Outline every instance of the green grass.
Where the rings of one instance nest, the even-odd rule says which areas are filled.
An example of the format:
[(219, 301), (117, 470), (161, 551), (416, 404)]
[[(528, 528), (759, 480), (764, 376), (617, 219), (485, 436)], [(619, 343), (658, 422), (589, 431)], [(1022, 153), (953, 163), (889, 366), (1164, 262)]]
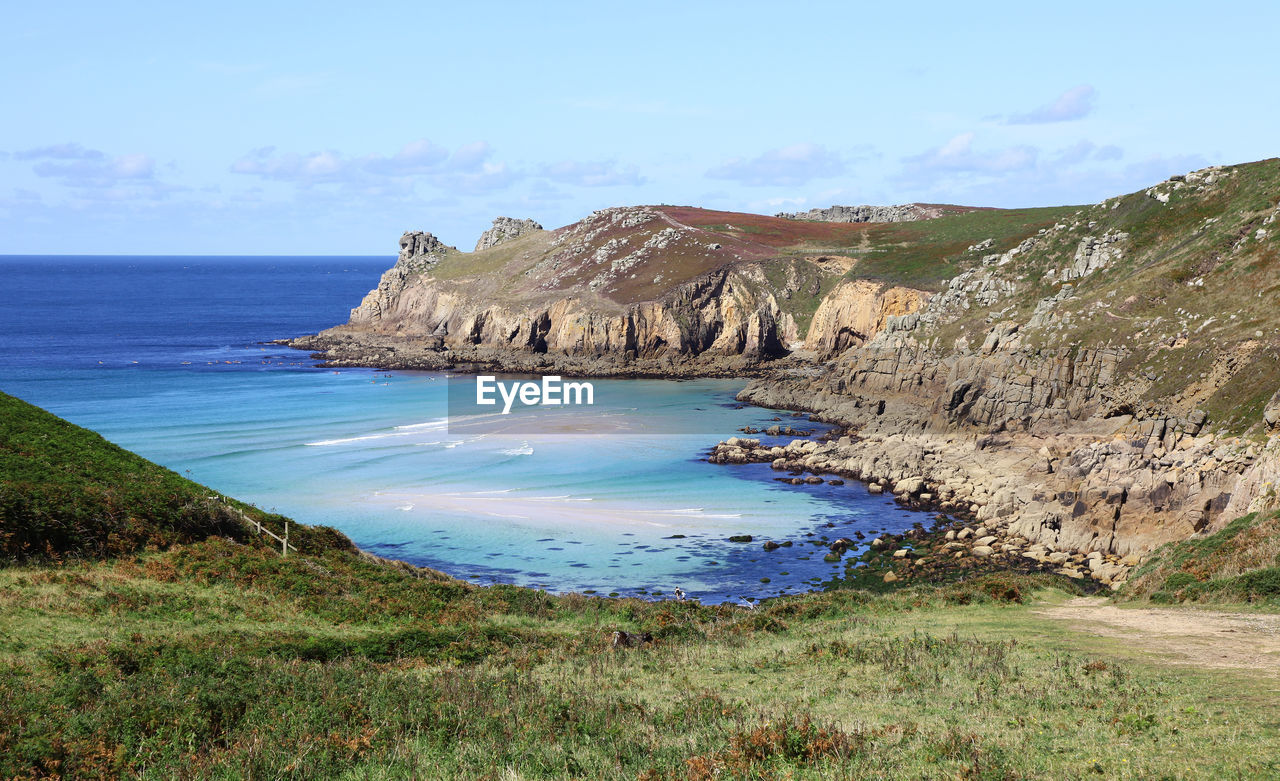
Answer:
[[(994, 246), (980, 254), (988, 254), (1007, 251), (1038, 231), (1077, 211), (1079, 207), (1066, 206), (1030, 209), (984, 210), (914, 222), (874, 224), (866, 232), (865, 243), (829, 249), (857, 255), (860, 263), (846, 275), (852, 279), (872, 279), (928, 290), (940, 290), (948, 280), (980, 261), (979, 256), (966, 256), (967, 247), (992, 238)], [(814, 252), (816, 247), (804, 246), (803, 252)]]
[[(944, 588), (916, 587), (880, 595), (848, 590), (776, 600), (757, 610), (553, 595), (512, 587), (474, 588), (360, 560), (348, 551), (286, 558), (218, 538), (105, 562), (0, 569), (0, 709), (0, 777), (62, 773), (68, 777), (476, 778), (951, 777), (1002, 778), (1255, 776), (1273, 771), (1280, 739), (1265, 683), (1228, 673), (1175, 670), (1135, 660), (1127, 649), (1100, 639), (1082, 642), (1071, 630), (1035, 615), (1034, 602), (1062, 599), (1040, 579), (1023, 579), (1018, 601), (992, 597), (983, 579)], [(644, 648), (613, 652), (607, 643), (614, 629), (651, 631), (657, 642)]]

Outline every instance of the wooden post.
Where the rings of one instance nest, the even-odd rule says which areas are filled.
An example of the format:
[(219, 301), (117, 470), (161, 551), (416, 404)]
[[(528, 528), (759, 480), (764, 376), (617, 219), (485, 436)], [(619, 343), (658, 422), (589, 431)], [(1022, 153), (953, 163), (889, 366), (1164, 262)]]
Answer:
[(286, 520), (284, 524), (284, 538), (282, 542), (282, 556), (287, 556), (288, 548), (288, 521)]

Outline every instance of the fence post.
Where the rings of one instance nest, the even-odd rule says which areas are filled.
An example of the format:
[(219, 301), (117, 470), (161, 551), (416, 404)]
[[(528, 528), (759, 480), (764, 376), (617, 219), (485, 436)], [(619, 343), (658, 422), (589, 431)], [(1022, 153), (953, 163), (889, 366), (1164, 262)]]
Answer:
[(282, 556), (287, 556), (288, 548), (289, 547), (288, 540), (289, 532), (288, 521), (286, 520), (284, 524), (284, 538), (282, 542)]

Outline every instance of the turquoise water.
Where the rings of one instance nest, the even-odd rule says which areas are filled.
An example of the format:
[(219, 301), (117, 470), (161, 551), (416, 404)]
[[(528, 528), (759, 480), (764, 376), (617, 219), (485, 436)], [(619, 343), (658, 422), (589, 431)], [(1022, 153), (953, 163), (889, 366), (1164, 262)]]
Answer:
[[(0, 262), (0, 280), (26, 304), (20, 311), (9, 294), (0, 321), (0, 388), (101, 433), (109, 439), (225, 493), (307, 522), (334, 525), (370, 552), (433, 567), (478, 582), (507, 582), (565, 591), (653, 595), (680, 588), (706, 601), (751, 599), (806, 590), (839, 571), (813, 540), (907, 528), (921, 518), (856, 485), (799, 487), (779, 484), (767, 465), (717, 466), (704, 461), (708, 448), (745, 425), (766, 426), (779, 417), (799, 427), (792, 415), (743, 406), (733, 401), (741, 381), (596, 380), (597, 393), (611, 400), (610, 408), (573, 411), (586, 434), (450, 432), (446, 377), (439, 373), (315, 369), (305, 355), (259, 341), (307, 332), (341, 320), (386, 265), (385, 259), (337, 259), (283, 261), (187, 259), (125, 263), (93, 259)], [(762, 539), (795, 540), (797, 545), (766, 554), (759, 546)], [(756, 536), (752, 544), (728, 543), (735, 533)]]

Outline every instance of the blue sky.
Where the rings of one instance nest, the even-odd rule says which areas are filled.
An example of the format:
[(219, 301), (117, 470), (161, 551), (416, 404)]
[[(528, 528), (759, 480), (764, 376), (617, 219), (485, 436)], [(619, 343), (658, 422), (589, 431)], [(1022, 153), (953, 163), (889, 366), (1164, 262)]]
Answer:
[(841, 203), (944, 202), (1007, 207), (1094, 202), (1203, 165), (1250, 161), (1280, 154), (1275, 54), (1280, 3), (813, 3), (686, 2), (674, 3), (213, 3), (12, 3), (5, 9), (0, 46), (0, 253), (393, 254), (403, 229), (425, 229), (467, 250), (494, 216), (531, 217), (552, 228), (613, 204), (671, 203), (767, 213)]

